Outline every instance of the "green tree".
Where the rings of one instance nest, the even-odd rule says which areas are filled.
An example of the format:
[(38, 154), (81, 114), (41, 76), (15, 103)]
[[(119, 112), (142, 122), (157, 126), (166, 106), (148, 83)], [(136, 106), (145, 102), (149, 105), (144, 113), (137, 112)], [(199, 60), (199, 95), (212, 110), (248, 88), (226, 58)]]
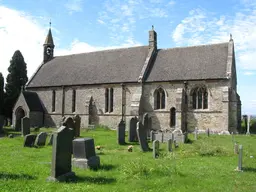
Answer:
[(4, 78), (1, 72), (0, 75), (0, 115), (3, 115), (4, 109)]
[(18, 49), (14, 54), (10, 62), (10, 65), (8, 69), (9, 74), (8, 75), (6, 81), (5, 92), (6, 90), (4, 105), (4, 110), (5, 116), (11, 119), (12, 119), (12, 111), (21, 91), (22, 87), (24, 87), (28, 80), (27, 73), (27, 65), (25, 62), (21, 52)]

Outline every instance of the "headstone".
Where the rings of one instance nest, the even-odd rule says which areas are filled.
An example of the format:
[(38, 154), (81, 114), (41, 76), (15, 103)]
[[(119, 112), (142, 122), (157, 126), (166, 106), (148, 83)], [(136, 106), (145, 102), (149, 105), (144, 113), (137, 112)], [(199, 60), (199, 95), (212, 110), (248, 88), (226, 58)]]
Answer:
[(53, 134), (51, 134), (49, 140), (48, 145), (52, 145), (53, 143)]
[(72, 129), (64, 126), (61, 126), (54, 134), (53, 138), (52, 157), (51, 176), (46, 180), (51, 181), (63, 181), (67, 180), (67, 178), (75, 176), (75, 172), (71, 172), (72, 164), (71, 166), (72, 150), (72, 146), (73, 134), (74, 134)]
[(172, 139), (173, 135), (172, 137), (172, 132), (166, 131), (168, 132), (163, 132), (162, 135), (162, 142), (166, 142), (170, 139)]
[(36, 139), (37, 135), (33, 134), (27, 134), (27, 136), (26, 134), (24, 138), (24, 142), (23, 146), (26, 147), (33, 147)]
[(37, 146), (44, 146), (46, 142), (47, 134), (46, 132), (42, 132), (40, 133), (39, 133), (36, 139), (35, 144)]
[(133, 142), (138, 141), (136, 130), (137, 123), (138, 121), (137, 117), (133, 117), (132, 119), (131, 117), (130, 124), (130, 125), (128, 133), (128, 140), (129, 142)]
[(25, 117), (21, 119), (21, 128), (22, 136), (24, 136), (28, 134), (30, 134), (30, 119), (27, 117)]
[(210, 135), (210, 129), (208, 127), (206, 131), (208, 138)]
[(167, 144), (168, 152), (172, 152), (172, 139), (169, 139), (167, 142)]
[(4, 132), (3, 131), (4, 121), (5, 123), (4, 116), (2, 115), (0, 115), (0, 133)]
[(179, 129), (175, 129), (172, 133), (172, 138), (174, 141), (175, 139), (177, 143), (185, 143), (187, 135), (182, 133), (183, 132)]
[(68, 118), (64, 118), (64, 120), (62, 124), (62, 126), (66, 126), (68, 128), (72, 128), (74, 130), (75, 129), (75, 125), (72, 117), (66, 117)]
[(118, 126), (117, 130), (118, 144), (120, 145), (124, 145), (125, 143), (125, 122), (122, 120), (121, 120)]
[(242, 171), (242, 162), (243, 150), (243, 146), (241, 145), (239, 145), (239, 150), (238, 161), (238, 165), (237, 169), (238, 171)]
[(153, 158), (158, 158), (159, 156), (159, 141), (158, 140), (154, 140), (153, 143)]
[(197, 140), (198, 132), (197, 128), (195, 128), (194, 135), (194, 140)]
[(145, 130), (141, 122), (137, 122), (137, 127), (136, 132), (137, 130), (137, 135), (140, 145), (142, 151), (145, 152), (150, 150), (148, 144), (147, 139), (147, 135), (146, 128)]
[(238, 144), (236, 142), (234, 145), (234, 154), (238, 154), (239, 150), (238, 152)]
[(159, 141), (162, 142), (163, 142), (163, 132), (159, 132), (159, 131), (155, 133), (154, 134), (154, 139)]
[(79, 137), (80, 136), (81, 122), (81, 117), (79, 115), (75, 115), (73, 118), (74, 124), (75, 137)]
[(152, 141), (152, 143), (155, 139), (155, 135), (153, 130), (151, 130), (150, 133), (150, 141)]
[(247, 126), (247, 130), (246, 135), (250, 135), (250, 115), (248, 115)]
[(81, 138), (73, 140), (73, 156), (72, 163), (74, 167), (78, 167), (84, 169), (90, 168), (95, 169), (97, 169), (100, 165), (100, 160), (99, 156), (96, 156), (95, 150), (94, 139), (90, 138)]

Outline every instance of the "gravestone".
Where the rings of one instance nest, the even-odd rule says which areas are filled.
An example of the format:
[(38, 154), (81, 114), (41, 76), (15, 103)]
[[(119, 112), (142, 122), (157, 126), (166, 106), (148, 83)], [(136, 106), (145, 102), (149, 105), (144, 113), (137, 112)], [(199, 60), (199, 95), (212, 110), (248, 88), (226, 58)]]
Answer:
[(153, 143), (153, 158), (158, 158), (159, 156), (159, 151), (160, 153), (159, 148), (159, 141), (158, 140), (154, 140)]
[(210, 129), (208, 127), (206, 131), (208, 138), (210, 135)]
[(35, 144), (37, 146), (44, 146), (46, 142), (47, 134), (46, 132), (42, 132), (40, 133), (39, 133), (36, 139)]
[(75, 127), (75, 125), (72, 117), (70, 115), (69, 117), (65, 117), (64, 119), (64, 123), (63, 121), (62, 126), (67, 126), (65, 127), (73, 129), (72, 135), (73, 133), (73, 139), (75, 137), (74, 133)]
[(54, 133), (53, 140), (52, 155), (51, 176), (46, 179), (49, 181), (64, 181), (68, 179), (70, 177), (74, 177), (76, 173), (72, 172), (71, 173), (72, 164), (71, 166), (72, 150), (72, 146), (73, 134), (73, 129), (63, 126), (62, 126)]
[(51, 134), (49, 140), (48, 145), (52, 145), (53, 143), (53, 134)]
[(236, 142), (234, 145), (234, 154), (238, 154), (239, 150), (238, 149), (238, 144)]
[(159, 140), (157, 141), (163, 142), (163, 132), (159, 131), (155, 132), (153, 132), (154, 136), (154, 140)]
[(166, 142), (170, 139), (172, 139), (173, 135), (172, 137), (172, 132), (166, 131), (168, 132), (163, 132), (162, 135), (162, 142)]
[(75, 137), (79, 137), (80, 136), (81, 122), (81, 117), (79, 115), (75, 115), (73, 118), (74, 124)]
[(137, 127), (136, 132), (137, 130), (137, 135), (140, 145), (142, 151), (145, 152), (150, 150), (148, 144), (147, 139), (147, 135), (146, 128), (145, 130), (141, 122), (139, 122), (141, 121), (137, 122)]
[(198, 132), (197, 128), (195, 128), (194, 135), (194, 140), (197, 140)]
[(3, 131), (3, 127), (5, 122), (4, 117), (3, 115), (0, 115), (0, 133), (4, 132)]
[(24, 142), (23, 146), (26, 147), (33, 147), (37, 136), (36, 134), (27, 134), (27, 136), (26, 134), (24, 138)]
[(24, 136), (28, 134), (30, 134), (30, 119), (27, 117), (25, 117), (21, 119), (21, 128), (22, 136)]
[(242, 162), (243, 150), (243, 146), (241, 145), (239, 145), (239, 151), (238, 160), (238, 164), (237, 171), (242, 171)]
[(167, 144), (168, 152), (172, 152), (172, 139), (169, 139), (167, 142)]
[(125, 143), (125, 122), (122, 120), (121, 120), (118, 126), (117, 130), (118, 144), (120, 145), (124, 145)]
[(128, 133), (128, 140), (129, 142), (133, 142), (138, 141), (136, 130), (138, 120), (137, 117), (133, 117), (132, 119), (131, 117), (130, 124), (130, 125)]
[(84, 169), (90, 168), (95, 169), (97, 169), (100, 165), (100, 160), (99, 156), (96, 156), (95, 150), (94, 139), (90, 138), (81, 138), (73, 140), (73, 155), (72, 164), (74, 167), (78, 167)]
[(185, 143), (186, 139), (186, 134), (183, 134), (181, 130), (179, 129), (175, 129), (172, 133), (172, 139), (177, 141), (175, 142), (178, 143)]

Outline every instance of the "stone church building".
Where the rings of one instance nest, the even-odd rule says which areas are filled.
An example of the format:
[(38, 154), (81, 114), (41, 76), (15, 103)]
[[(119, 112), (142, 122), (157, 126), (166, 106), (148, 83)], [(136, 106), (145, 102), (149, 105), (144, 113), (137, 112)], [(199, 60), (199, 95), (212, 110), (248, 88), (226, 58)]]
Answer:
[(21, 118), (25, 116), (30, 117), (31, 127), (58, 127), (63, 116), (73, 116), (77, 114), (81, 117), (81, 126), (86, 127), (98, 125), (103, 125), (116, 129), (121, 119), (125, 121), (126, 127), (128, 129), (132, 118), (137, 117), (141, 119), (146, 112), (151, 119), (151, 127), (155, 130), (169, 130), (180, 129), (184, 131), (194, 131), (196, 127), (202, 131), (209, 129), (213, 132), (236, 132), (240, 126), (241, 116), (241, 105), (240, 98), (237, 92), (237, 81), (234, 44), (232, 37), (228, 42), (214, 44), (164, 49), (157, 48), (157, 34), (153, 28), (149, 32), (149, 45), (109, 50), (61, 56), (54, 56), (54, 42), (50, 28), (43, 47), (43, 61), (27, 84), (25, 90), (21, 93), (13, 110), (13, 124), (18, 130), (21, 125)]

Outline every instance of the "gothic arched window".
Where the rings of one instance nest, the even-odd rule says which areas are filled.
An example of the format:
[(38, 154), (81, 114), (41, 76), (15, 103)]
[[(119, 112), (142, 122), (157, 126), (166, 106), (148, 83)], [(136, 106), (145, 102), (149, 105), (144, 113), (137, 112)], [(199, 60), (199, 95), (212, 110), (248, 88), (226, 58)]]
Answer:
[(193, 109), (207, 109), (208, 107), (208, 93), (206, 87), (202, 86), (203, 87), (197, 87), (192, 90), (192, 105)]
[(176, 123), (176, 110), (173, 106), (170, 110), (170, 127), (175, 127)]
[(165, 93), (163, 89), (161, 88), (157, 88), (159, 89), (155, 90), (154, 95), (154, 109), (164, 109), (165, 107)]

